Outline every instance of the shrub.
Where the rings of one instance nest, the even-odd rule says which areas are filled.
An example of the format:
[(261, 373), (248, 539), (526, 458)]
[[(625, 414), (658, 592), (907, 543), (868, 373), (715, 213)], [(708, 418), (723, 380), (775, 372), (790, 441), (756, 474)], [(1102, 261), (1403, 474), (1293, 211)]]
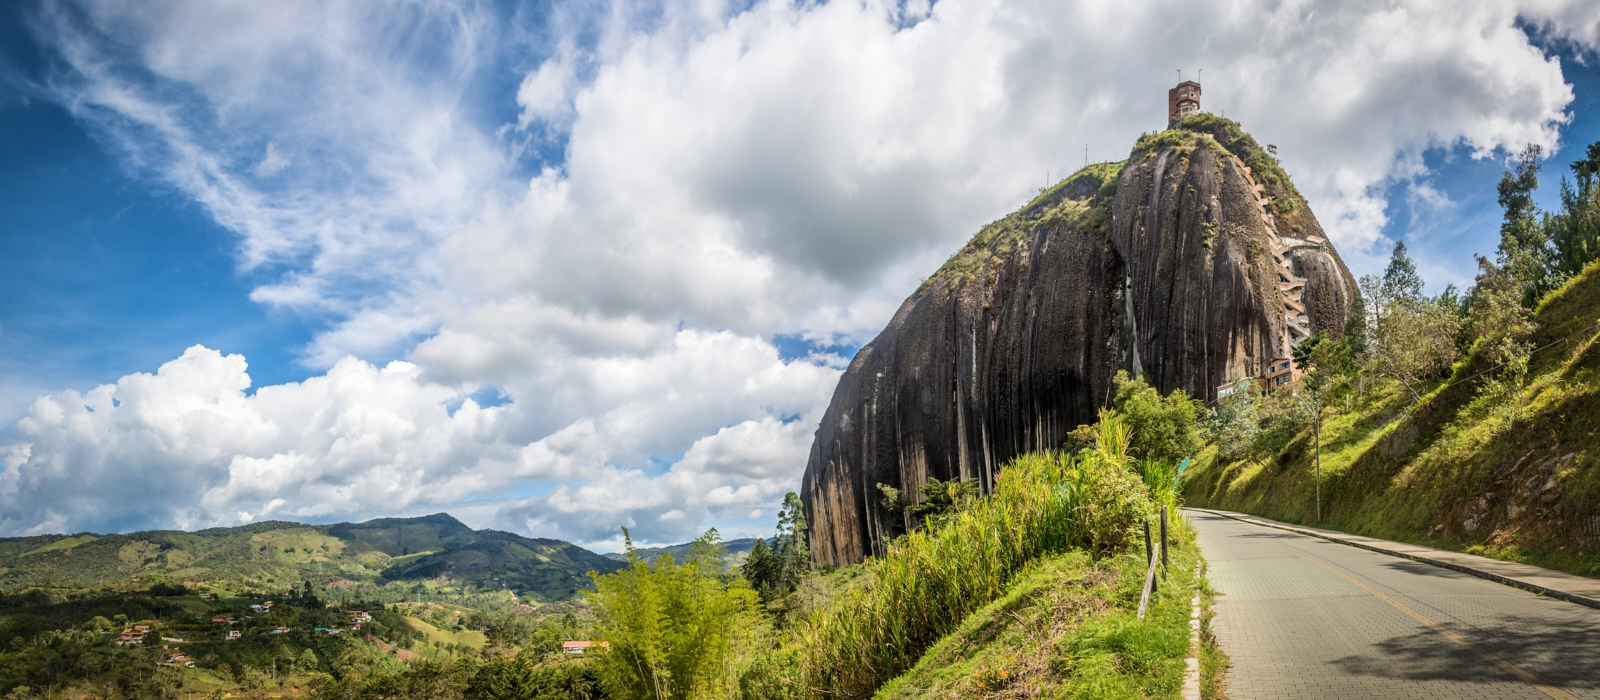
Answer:
[(1163, 460), (1149, 460), (1140, 463), (1141, 477), (1151, 501), (1158, 506), (1166, 505), (1172, 515), (1176, 515), (1177, 501), (1176, 481), (1179, 465)]
[(811, 696), (806, 690), (793, 647), (785, 647), (757, 655), (742, 673), (739, 682), (740, 697), (752, 700), (804, 700)]

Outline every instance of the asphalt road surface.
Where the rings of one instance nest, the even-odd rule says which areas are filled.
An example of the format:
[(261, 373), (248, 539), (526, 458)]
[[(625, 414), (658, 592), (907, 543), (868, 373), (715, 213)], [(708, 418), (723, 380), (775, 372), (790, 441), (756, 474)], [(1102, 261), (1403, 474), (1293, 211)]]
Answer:
[(1226, 693), (1231, 700), (1267, 698), (1580, 698), (1600, 700), (1600, 610), (1547, 598), (1443, 568), (1201, 512), (1189, 511), (1217, 595), (1213, 630), (1233, 665), (1226, 675)]

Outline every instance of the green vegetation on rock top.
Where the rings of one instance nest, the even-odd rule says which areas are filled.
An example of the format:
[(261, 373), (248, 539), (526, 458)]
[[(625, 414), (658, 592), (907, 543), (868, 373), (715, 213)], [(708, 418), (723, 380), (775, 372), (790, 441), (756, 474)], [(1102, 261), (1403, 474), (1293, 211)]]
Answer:
[(950, 290), (959, 289), (982, 275), (986, 278), (994, 274), (993, 265), (1004, 263), (1016, 249), (1041, 229), (1054, 226), (1088, 229), (1104, 227), (1108, 231), (1110, 222), (1109, 207), (1114, 195), (1124, 162), (1092, 164), (1042, 190), (1033, 200), (1009, 215), (985, 226), (962, 248), (920, 286), (919, 295), (936, 280), (942, 280)]

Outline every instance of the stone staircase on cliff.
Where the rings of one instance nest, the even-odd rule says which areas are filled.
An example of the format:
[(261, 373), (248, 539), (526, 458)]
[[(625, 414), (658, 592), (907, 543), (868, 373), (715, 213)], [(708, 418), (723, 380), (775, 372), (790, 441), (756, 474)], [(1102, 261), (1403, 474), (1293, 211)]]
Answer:
[(1269, 208), (1270, 198), (1264, 195), (1264, 186), (1254, 181), (1251, 170), (1236, 155), (1230, 158), (1247, 180), (1255, 204), (1263, 221), (1267, 226), (1273, 262), (1279, 278), (1278, 286), (1285, 313), (1285, 332), (1284, 345), (1290, 352), (1302, 342), (1311, 336), (1309, 317), (1303, 301), (1306, 278), (1295, 275), (1286, 254), (1297, 249), (1325, 249), (1327, 240), (1319, 236), (1307, 236), (1303, 238), (1280, 236), (1274, 217)]

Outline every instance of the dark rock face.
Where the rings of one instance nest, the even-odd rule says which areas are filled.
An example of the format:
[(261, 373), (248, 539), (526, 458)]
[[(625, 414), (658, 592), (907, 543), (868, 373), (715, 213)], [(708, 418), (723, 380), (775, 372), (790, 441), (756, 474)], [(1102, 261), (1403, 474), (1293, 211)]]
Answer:
[(912, 494), (930, 479), (978, 479), (988, 493), (997, 470), (1016, 454), (1060, 447), (1073, 427), (1091, 422), (1108, 399), (1113, 375), (1122, 368), (1144, 377), (1164, 392), (1179, 388), (1208, 401), (1225, 381), (1261, 375), (1274, 358), (1288, 356), (1293, 345), (1318, 330), (1339, 333), (1355, 295), (1354, 281), (1278, 165), (1232, 122), (1197, 114), (1176, 130), (1144, 137), (1125, 163), (1092, 165), (1053, 187), (1012, 215), (987, 226), (904, 303), (882, 333), (857, 354), (839, 384), (818, 430), (801, 486), (813, 553), (819, 562), (843, 565), (882, 553), (882, 541), (910, 527), (883, 509), (879, 482)]

